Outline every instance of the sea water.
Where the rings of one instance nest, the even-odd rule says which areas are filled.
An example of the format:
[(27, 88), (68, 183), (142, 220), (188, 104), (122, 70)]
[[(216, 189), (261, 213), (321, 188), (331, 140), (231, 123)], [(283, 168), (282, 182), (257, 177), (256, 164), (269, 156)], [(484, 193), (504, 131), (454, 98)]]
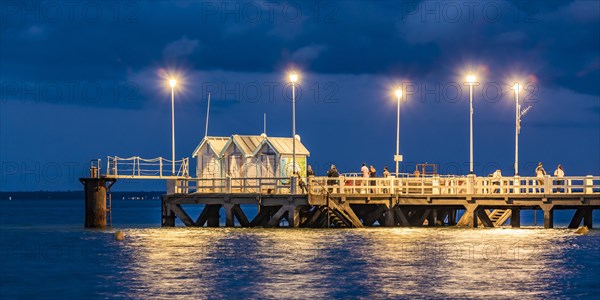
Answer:
[[(21, 298), (107, 298), (111, 297), (136, 299), (247, 298), (448, 298), (498, 299), (591, 298), (600, 296), (600, 231), (594, 228), (586, 235), (580, 235), (569, 229), (519, 228), (466, 229), (444, 227), (430, 228), (301, 229), (221, 228), (160, 228), (160, 200), (114, 200), (113, 230), (83, 230), (83, 200), (0, 200), (0, 261), (0, 295), (2, 299)], [(124, 230), (125, 241), (114, 241), (115, 229)], [(568, 223), (568, 216), (557, 215), (557, 223)], [(524, 223), (532, 222), (530, 217), (524, 217)]]

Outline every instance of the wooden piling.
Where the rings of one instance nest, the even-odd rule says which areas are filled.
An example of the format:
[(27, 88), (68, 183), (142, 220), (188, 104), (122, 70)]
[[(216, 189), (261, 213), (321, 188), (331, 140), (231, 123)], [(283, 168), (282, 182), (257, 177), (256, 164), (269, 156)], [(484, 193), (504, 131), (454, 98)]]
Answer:
[(540, 205), (544, 213), (544, 228), (553, 228), (554, 224), (553, 216), (554, 214), (553, 205), (545, 204), (544, 205)]
[(116, 179), (110, 178), (102, 178), (95, 177), (91, 178), (79, 178), (80, 182), (84, 185), (85, 197), (85, 219), (84, 228), (105, 228), (107, 224), (107, 212), (106, 199), (107, 191), (116, 181)]
[(519, 228), (521, 224), (520, 220), (521, 216), (521, 209), (518, 207), (514, 207), (510, 209), (512, 210), (510, 220), (511, 227), (515, 228)]

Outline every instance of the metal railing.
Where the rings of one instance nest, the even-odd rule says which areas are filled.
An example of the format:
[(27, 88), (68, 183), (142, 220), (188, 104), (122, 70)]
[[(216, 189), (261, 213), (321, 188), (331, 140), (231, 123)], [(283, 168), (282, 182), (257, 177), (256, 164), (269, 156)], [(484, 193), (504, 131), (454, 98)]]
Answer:
[(108, 156), (106, 174), (107, 177), (123, 178), (158, 179), (162, 178), (185, 177), (189, 177), (189, 158), (185, 158), (175, 161), (175, 174), (173, 174), (172, 169), (173, 161), (161, 157), (150, 159), (145, 159), (137, 156), (125, 158), (114, 156)]
[(503, 177), (499, 178), (468, 176), (450, 176), (412, 177), (398, 178), (392, 177), (382, 178), (342, 177), (313, 177), (309, 183), (309, 192), (313, 194), (320, 194), (324, 188), (332, 194), (388, 194), (411, 195), (469, 195), (502, 194), (591, 194), (600, 193), (600, 176), (576, 176), (559, 178), (550, 176), (538, 177)]
[[(385, 178), (341, 177), (315, 177), (297, 179), (297, 193), (305, 193), (300, 186), (300, 182), (306, 183), (307, 192), (314, 195), (331, 194), (359, 195), (363, 194), (376, 195), (439, 195), (459, 196), (466, 195), (516, 195), (581, 194), (600, 194), (600, 176), (575, 176), (559, 178), (549, 176), (541, 177), (503, 177), (499, 178), (468, 176), (451, 176), (411, 177), (399, 178), (391, 177)], [(175, 188), (176, 193), (238, 193), (287, 194), (291, 192), (290, 178), (281, 177), (267, 178), (238, 178), (227, 177), (223, 178), (187, 178), (178, 181)]]
[(261, 178), (238, 178), (226, 177), (224, 178), (194, 178), (179, 180), (175, 186), (175, 193), (244, 193), (277, 194), (291, 194), (291, 178), (285, 177)]

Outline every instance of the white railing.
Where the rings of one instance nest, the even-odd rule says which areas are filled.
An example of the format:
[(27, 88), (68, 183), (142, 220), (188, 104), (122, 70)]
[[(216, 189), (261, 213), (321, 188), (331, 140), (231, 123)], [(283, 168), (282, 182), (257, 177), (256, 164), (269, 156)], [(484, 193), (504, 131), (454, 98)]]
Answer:
[[(175, 193), (249, 193), (272, 194), (289, 194), (291, 190), (290, 183), (291, 179), (286, 177), (264, 178), (237, 178), (228, 177), (224, 178), (217, 178), (187, 179), (179, 181), (175, 187)], [(297, 191), (301, 192), (301, 188), (299, 186)]]
[(541, 177), (504, 177), (497, 179), (490, 177), (462, 176), (445, 176), (397, 178), (392, 177), (382, 178), (342, 177), (312, 177), (309, 183), (310, 193), (317, 194), (327, 192), (334, 194), (388, 194), (411, 195), (459, 195), (512, 194), (530, 194), (535, 195), (544, 194), (593, 194), (600, 193), (600, 176), (567, 177), (559, 178), (549, 176)]
[[(569, 177), (559, 178), (547, 176), (542, 178), (534, 177), (503, 177), (497, 180), (490, 177), (462, 176), (445, 176), (396, 178), (392, 177), (382, 178), (342, 177), (319, 177), (301, 178), (302, 182), (306, 183), (308, 193), (315, 194), (322, 194), (326, 193), (352, 195), (399, 195), (403, 196), (420, 195), (444, 195), (453, 196), (476, 195), (527, 195), (600, 194), (600, 176)], [(291, 190), (291, 178), (227, 178), (188, 178), (178, 181), (176, 188), (176, 193), (249, 193), (272, 194), (289, 194)], [(297, 193), (305, 193), (298, 183)]]
[(109, 156), (107, 162), (106, 177), (137, 178), (161, 178), (184, 177), (189, 177), (189, 158), (185, 158), (175, 161), (175, 174), (173, 174), (173, 161), (161, 157), (150, 159), (145, 159), (137, 156), (126, 158), (114, 156)]

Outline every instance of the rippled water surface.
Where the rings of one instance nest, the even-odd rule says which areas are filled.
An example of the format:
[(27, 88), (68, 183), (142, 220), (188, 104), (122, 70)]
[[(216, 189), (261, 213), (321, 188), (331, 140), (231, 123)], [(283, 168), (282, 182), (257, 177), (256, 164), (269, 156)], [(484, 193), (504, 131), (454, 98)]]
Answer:
[(1, 298), (23, 298), (45, 296), (80, 298), (84, 297), (101, 298), (116, 297), (145, 299), (194, 298), (432, 298), (588, 298), (600, 295), (600, 231), (592, 230), (588, 235), (578, 235), (567, 229), (537, 229), (374, 228), (364, 229), (316, 229), (158, 228), (159, 208), (147, 203), (122, 204), (118, 217), (126, 237), (124, 242), (114, 241), (112, 231), (82, 230), (82, 204), (76, 201), (66, 201), (51, 203), (31, 200), (24, 203), (2, 203)]

